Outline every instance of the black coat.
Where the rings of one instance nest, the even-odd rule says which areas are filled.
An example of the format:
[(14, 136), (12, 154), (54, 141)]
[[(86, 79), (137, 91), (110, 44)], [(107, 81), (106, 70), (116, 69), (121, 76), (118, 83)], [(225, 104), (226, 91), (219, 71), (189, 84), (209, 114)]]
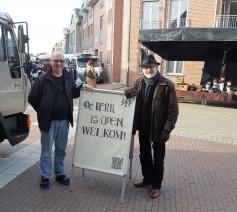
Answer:
[[(44, 74), (37, 79), (33, 85), (29, 95), (28, 98), (28, 102), (30, 103), (37, 113), (38, 122), (40, 130), (48, 132), (50, 127), (51, 122), (52, 112), (54, 101), (54, 92), (53, 85), (54, 87), (52, 76), (51, 69), (50, 71), (45, 74)], [(80, 96), (80, 91), (82, 87), (82, 84), (78, 87), (74, 84), (73, 80), (69, 73), (65, 70), (63, 70), (63, 79), (66, 96), (69, 106), (69, 121), (72, 127), (73, 125), (73, 98), (76, 98)]]
[[(163, 130), (165, 130), (170, 133), (175, 127), (175, 124), (177, 120), (179, 112), (178, 103), (174, 85), (170, 80), (160, 75), (159, 80), (155, 88), (154, 94), (152, 100), (151, 123), (151, 128), (149, 129), (150, 133), (150, 141), (156, 142), (158, 141)], [(143, 116), (144, 111), (141, 108), (142, 102), (144, 102), (144, 98), (143, 91), (145, 80), (141, 76), (135, 83), (133, 87), (125, 90), (125, 95), (129, 98), (133, 96), (137, 97), (136, 101), (136, 105), (134, 119), (133, 130), (133, 134), (135, 134), (136, 130), (139, 130), (140, 117)]]

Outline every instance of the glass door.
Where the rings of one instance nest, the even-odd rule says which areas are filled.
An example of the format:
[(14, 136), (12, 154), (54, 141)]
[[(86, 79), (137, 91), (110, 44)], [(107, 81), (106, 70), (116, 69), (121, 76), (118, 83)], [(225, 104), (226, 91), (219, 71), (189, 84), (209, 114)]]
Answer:
[(228, 11), (227, 16), (225, 16), (225, 27), (230, 28), (237, 28), (237, 0), (231, 0), (230, 2), (229, 0)]
[(232, 0), (230, 3), (230, 8), (229, 15), (237, 15), (237, 0)]
[(169, 27), (172, 28), (181, 28), (185, 27), (186, 23), (187, 13), (187, 0), (171, 0), (170, 11)]
[(159, 2), (157, 1), (153, 1), (155, 2), (143, 2), (143, 18), (141, 22), (141, 29), (158, 29), (159, 27)]

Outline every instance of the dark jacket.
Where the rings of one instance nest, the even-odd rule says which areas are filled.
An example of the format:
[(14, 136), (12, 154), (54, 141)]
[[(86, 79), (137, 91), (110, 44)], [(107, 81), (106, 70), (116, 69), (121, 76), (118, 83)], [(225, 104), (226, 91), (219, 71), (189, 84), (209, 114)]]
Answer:
[[(33, 85), (29, 95), (28, 98), (28, 102), (30, 103), (37, 113), (38, 122), (40, 130), (48, 132), (50, 127), (52, 114), (52, 110), (54, 102), (54, 92), (53, 85), (54, 87), (52, 76), (51, 69), (50, 71), (44, 74), (37, 79)], [(66, 96), (69, 106), (69, 121), (73, 127), (73, 98), (76, 98), (80, 96), (80, 92), (82, 85), (78, 87), (75, 85), (69, 73), (65, 70), (63, 70), (63, 79)]]
[[(177, 98), (174, 85), (170, 80), (160, 75), (157, 85), (156, 85), (152, 101), (152, 104), (150, 138), (149, 140), (156, 143), (159, 139), (161, 134), (164, 130), (169, 133), (175, 128), (175, 124), (177, 120), (179, 112)], [(146, 87), (144, 85), (145, 82), (142, 76), (135, 83), (133, 87), (129, 89), (125, 90), (125, 95), (129, 98), (133, 96), (137, 96), (136, 102), (136, 106), (134, 118), (133, 130), (133, 134), (135, 134), (136, 130), (139, 130), (139, 118), (141, 113), (146, 112), (141, 110), (141, 106), (144, 99), (142, 88)]]

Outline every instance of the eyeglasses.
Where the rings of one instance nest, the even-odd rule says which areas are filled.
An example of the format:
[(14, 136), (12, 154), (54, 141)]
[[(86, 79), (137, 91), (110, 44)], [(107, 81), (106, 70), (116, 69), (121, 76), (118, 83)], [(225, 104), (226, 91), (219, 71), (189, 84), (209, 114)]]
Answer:
[(64, 63), (64, 60), (52, 60), (53, 62), (58, 63), (60, 62), (61, 64)]

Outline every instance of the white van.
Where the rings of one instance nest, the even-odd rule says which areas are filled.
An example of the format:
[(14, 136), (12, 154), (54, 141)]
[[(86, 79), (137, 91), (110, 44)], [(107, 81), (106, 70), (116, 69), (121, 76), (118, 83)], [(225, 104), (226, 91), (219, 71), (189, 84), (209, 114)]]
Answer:
[(103, 69), (103, 65), (100, 61), (99, 57), (88, 53), (82, 54), (77, 54), (70, 60), (75, 60), (73, 61), (76, 67), (77, 72), (82, 81), (83, 79), (84, 81), (84, 74), (86, 69), (86, 65), (88, 60), (91, 59), (93, 60), (93, 66), (96, 72), (96, 82), (98, 83), (102, 83), (104, 80), (102, 74)]
[[(0, 143), (7, 139), (11, 145), (15, 145), (21, 142), (29, 135), (30, 125), (30, 119), (29, 114), (26, 114), (25, 112), (27, 105), (27, 100), (28, 94), (30, 90), (30, 83), (27, 77), (26, 73), (28, 73), (29, 65), (29, 47), (28, 26), (27, 22), (18, 22), (14, 23), (8, 13), (0, 12)], [(16, 38), (15, 29), (17, 29), (17, 36)], [(18, 24), (18, 28), (14, 27)]]
[(71, 60), (76, 57), (73, 55), (75, 54), (64, 54), (64, 61), (65, 59), (64, 66), (67, 67), (68, 67), (69, 64), (71, 64)]

